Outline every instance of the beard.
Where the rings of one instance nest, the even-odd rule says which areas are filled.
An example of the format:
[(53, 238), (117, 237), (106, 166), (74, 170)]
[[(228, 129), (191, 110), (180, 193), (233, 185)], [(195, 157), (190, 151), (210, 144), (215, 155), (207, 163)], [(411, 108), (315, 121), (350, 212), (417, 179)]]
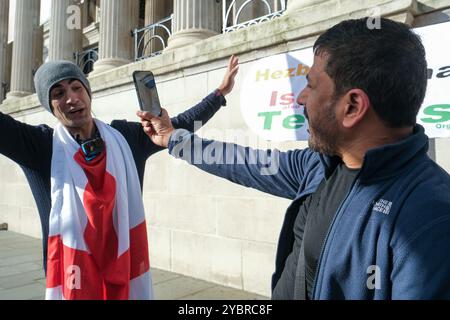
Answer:
[(336, 106), (336, 102), (326, 107), (324, 112), (315, 116), (317, 120), (311, 121), (308, 116), (306, 107), (304, 111), (305, 115), (309, 122), (309, 141), (308, 139), (309, 148), (314, 151), (328, 156), (334, 156), (338, 155), (337, 147), (340, 135), (339, 134), (338, 125), (335, 113), (334, 112)]

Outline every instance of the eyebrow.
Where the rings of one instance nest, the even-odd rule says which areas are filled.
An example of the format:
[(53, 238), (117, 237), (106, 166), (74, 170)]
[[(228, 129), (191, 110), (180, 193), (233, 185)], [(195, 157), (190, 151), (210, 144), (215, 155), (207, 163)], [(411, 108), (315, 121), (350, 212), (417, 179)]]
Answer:
[[(52, 90), (58, 88), (62, 87), (62, 86), (60, 83), (55, 85), (52, 87)], [(69, 82), (69, 84), (71, 84), (75, 81), (80, 81), (77, 79), (70, 79)]]

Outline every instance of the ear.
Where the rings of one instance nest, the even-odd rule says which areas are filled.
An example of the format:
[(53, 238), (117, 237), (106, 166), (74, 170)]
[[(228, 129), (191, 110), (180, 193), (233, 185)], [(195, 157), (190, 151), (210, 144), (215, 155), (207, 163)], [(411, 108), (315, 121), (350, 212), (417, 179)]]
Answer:
[(363, 120), (368, 113), (371, 105), (370, 100), (367, 94), (363, 90), (359, 89), (351, 89), (345, 94), (344, 98), (345, 106), (344, 105), (342, 124), (345, 128), (352, 128)]

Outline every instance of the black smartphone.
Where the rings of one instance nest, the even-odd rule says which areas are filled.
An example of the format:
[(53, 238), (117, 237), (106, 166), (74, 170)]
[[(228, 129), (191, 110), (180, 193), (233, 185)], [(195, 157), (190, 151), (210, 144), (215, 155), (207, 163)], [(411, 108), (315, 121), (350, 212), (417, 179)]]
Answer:
[(133, 76), (141, 111), (148, 111), (154, 115), (159, 116), (163, 113), (162, 112), (157, 90), (155, 81), (153, 73), (150, 71), (134, 71)]

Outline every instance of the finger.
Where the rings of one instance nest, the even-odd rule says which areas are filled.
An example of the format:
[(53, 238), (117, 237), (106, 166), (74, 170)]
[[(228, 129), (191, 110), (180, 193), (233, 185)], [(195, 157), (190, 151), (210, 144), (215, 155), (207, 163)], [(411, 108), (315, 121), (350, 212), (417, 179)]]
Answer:
[(145, 133), (152, 136), (157, 135), (157, 133), (154, 127), (152, 126), (147, 126), (149, 127), (145, 127), (144, 130)]
[(233, 63), (232, 60), (230, 60), (227, 67), (226, 73), (230, 73), (230, 71), (231, 71), (233, 67)]
[(154, 127), (160, 127), (161, 125), (161, 119), (155, 119), (157, 118), (153, 119), (152, 119), (149, 126)]
[(232, 69), (229, 76), (230, 80), (234, 80), (234, 79), (236, 76), (239, 70), (239, 66), (236, 66), (236, 67)]
[(152, 135), (152, 130), (154, 130), (150, 127), (146, 127), (145, 126), (144, 131), (147, 135)]
[(157, 133), (153, 127), (149, 127), (148, 130), (150, 135), (155, 136), (153, 135), (157, 135)]
[(138, 111), (137, 110), (136, 115), (142, 119), (149, 120), (150, 120), (156, 116), (152, 115), (150, 112)]
[(169, 118), (169, 115), (166, 109), (162, 108), (161, 110), (162, 110), (161, 118)]
[(234, 55), (232, 55), (229, 60), (228, 64), (228, 68), (226, 69), (231, 70), (232, 68), (234, 57)]
[(233, 68), (237, 65), (239, 61), (237, 57), (233, 55), (232, 58), (231, 64)]

